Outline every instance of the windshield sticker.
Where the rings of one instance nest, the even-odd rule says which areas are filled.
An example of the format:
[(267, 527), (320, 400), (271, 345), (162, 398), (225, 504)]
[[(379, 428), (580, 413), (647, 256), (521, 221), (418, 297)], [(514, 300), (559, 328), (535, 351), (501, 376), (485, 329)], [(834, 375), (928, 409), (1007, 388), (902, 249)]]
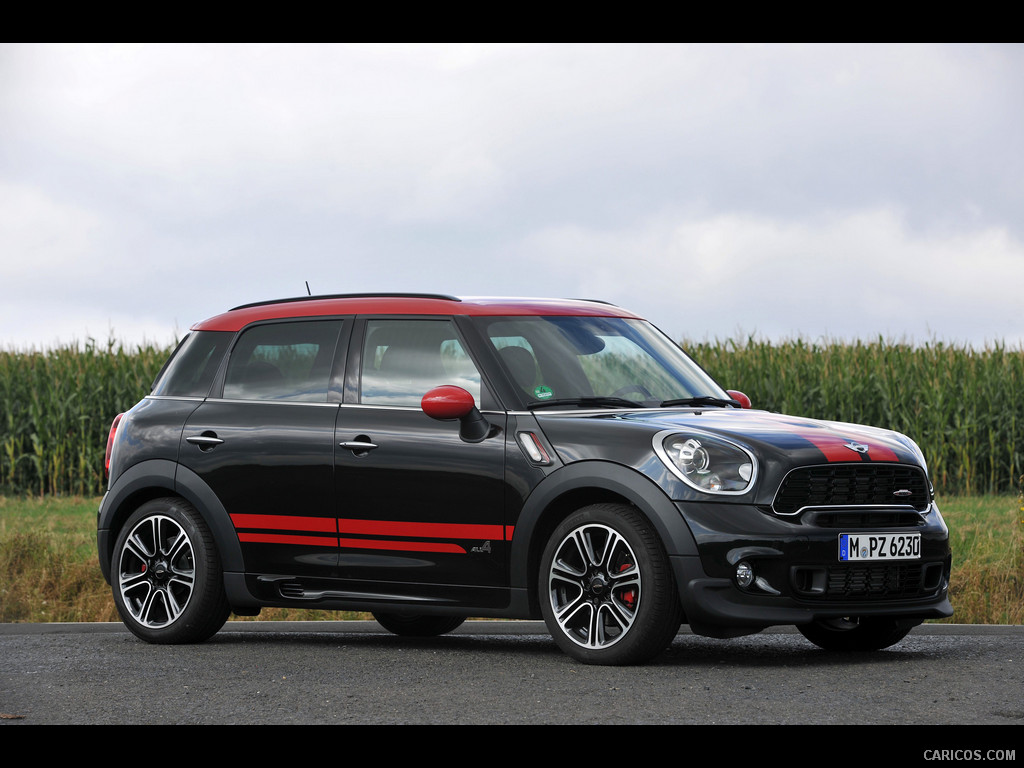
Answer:
[(538, 399), (547, 399), (552, 397), (553, 393), (552, 389), (549, 387), (544, 385), (540, 385), (535, 388), (533, 394)]

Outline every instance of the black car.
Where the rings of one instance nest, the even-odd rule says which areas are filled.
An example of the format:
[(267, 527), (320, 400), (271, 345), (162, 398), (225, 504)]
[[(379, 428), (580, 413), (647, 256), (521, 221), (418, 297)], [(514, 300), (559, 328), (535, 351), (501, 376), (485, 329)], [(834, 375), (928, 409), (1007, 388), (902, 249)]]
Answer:
[(947, 591), (950, 566), (949, 534), (934, 500), (922, 452), (908, 436), (870, 427), (809, 420), (751, 409), (746, 395), (722, 389), (667, 337), (631, 312), (602, 302), (375, 294), (290, 299), (241, 306), (194, 326), (168, 361), (147, 397), (113, 422), (107, 448), (109, 485), (98, 516), (99, 559), (121, 617), (131, 631), (151, 643), (195, 642), (215, 634), (230, 614), (254, 615), (265, 605), (370, 611), (392, 633), (423, 636), (449, 632), (467, 617), (544, 618), (559, 647), (585, 663), (624, 664), (647, 660), (665, 649), (683, 621), (702, 636), (731, 637), (792, 623), (812, 642), (829, 650), (873, 650), (893, 645), (922, 620), (952, 615)]

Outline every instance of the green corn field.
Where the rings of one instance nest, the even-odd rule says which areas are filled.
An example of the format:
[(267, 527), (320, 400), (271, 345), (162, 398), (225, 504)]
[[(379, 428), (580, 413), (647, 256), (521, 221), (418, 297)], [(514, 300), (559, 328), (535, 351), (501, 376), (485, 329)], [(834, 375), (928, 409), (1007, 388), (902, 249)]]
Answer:
[[(724, 387), (746, 391), (757, 408), (810, 417), (867, 424), (899, 430), (914, 438), (924, 450), (936, 490), (944, 494), (1015, 493), (1024, 465), (1024, 351), (997, 344), (980, 349), (934, 342), (918, 346), (882, 340), (846, 343), (797, 340), (776, 343), (747, 339), (682, 344)], [(111, 339), (103, 344), (85, 342), (41, 351), (0, 351), (0, 493), (14, 495), (99, 495), (104, 487), (102, 464), (108, 430), (114, 416), (144, 396), (171, 350), (160, 346), (128, 347)]]
[(944, 494), (1015, 493), (1024, 465), (1024, 349), (1010, 349), (999, 343), (980, 349), (934, 342), (919, 346), (885, 341), (842, 343), (811, 343), (801, 339), (778, 344), (749, 339), (686, 344), (682, 345), (725, 387), (743, 391), (752, 398), (753, 407), (808, 417), (886, 427), (906, 434), (922, 446), (936, 490)]
[(98, 495), (104, 490), (103, 463), (106, 440), (113, 417), (136, 403), (148, 390), (172, 349), (150, 345), (128, 348), (112, 340), (101, 346), (91, 339), (86, 342), (42, 351), (0, 351), (0, 493), (33, 495), (54, 494)]

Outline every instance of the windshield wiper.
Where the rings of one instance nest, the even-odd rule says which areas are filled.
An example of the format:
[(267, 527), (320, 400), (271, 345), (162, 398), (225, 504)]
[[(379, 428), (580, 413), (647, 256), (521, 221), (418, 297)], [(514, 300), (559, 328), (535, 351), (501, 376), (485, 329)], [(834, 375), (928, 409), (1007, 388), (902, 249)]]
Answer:
[(595, 396), (591, 397), (565, 398), (541, 401), (528, 404), (529, 410), (568, 405), (584, 406), (640, 408), (644, 407), (641, 403), (618, 397), (602, 396)]
[(661, 402), (659, 407), (686, 406), (715, 406), (719, 407), (730, 406), (740, 408), (741, 404), (737, 400), (731, 399), (725, 399), (712, 396), (696, 396), (698, 397), (683, 398), (667, 400)]

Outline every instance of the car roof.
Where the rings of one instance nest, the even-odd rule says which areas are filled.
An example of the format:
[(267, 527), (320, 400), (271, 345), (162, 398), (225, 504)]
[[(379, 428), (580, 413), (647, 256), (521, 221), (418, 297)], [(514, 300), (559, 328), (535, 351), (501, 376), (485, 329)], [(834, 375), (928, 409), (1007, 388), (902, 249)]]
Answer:
[(191, 330), (237, 331), (253, 322), (272, 319), (348, 315), (406, 315), (535, 316), (593, 316), (639, 318), (635, 314), (608, 303), (594, 300), (492, 297), (458, 297), (435, 294), (383, 293), (296, 297), (243, 305), (193, 325)]

